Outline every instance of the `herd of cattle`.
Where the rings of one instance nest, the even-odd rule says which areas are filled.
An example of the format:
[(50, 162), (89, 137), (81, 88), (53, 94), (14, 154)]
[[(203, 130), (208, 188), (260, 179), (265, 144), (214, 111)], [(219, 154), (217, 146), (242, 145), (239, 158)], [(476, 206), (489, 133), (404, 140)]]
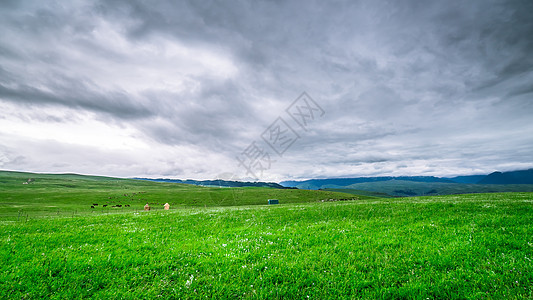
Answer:
[[(123, 205), (121, 204), (114, 204), (116, 205), (111, 205), (110, 207), (114, 208), (118, 208), (129, 207), (131, 206), (128, 204)], [(147, 192), (139, 192), (135, 193), (135, 192), (131, 194), (126, 194), (126, 193), (121, 196), (126, 197), (132, 197), (138, 194), (143, 194)], [(97, 203), (93, 203), (90, 207), (91, 209), (95, 209), (95, 208), (100, 205)], [(104, 204), (100, 206), (104, 208), (110, 206), (109, 201), (107, 201), (108, 204)], [(120, 197), (118, 197), (108, 197), (108, 199), (116, 199)], [(136, 200), (132, 198), (130, 199), (125, 199), (128, 200)]]
[[(125, 207), (130, 207), (130, 205), (128, 204), (123, 205), (119, 204), (115, 205), (113, 205), (110, 207), (116, 208), (120, 208), (124, 206)], [(97, 204), (92, 204), (91, 207), (93, 209), (100, 204), (95, 203)], [(107, 204), (101, 206), (104, 208), (108, 206), (108, 204)]]

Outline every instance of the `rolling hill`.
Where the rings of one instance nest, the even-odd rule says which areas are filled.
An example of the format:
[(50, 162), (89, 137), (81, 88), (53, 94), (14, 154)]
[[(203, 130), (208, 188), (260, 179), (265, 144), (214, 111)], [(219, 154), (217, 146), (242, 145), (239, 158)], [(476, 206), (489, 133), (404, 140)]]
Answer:
[(331, 191), (318, 191), (290, 189), (283, 189), (267, 187), (240, 187), (232, 188), (206, 187), (188, 184), (168, 182), (155, 182), (151, 181), (71, 174), (41, 174), (18, 172), (0, 171), (0, 218), (5, 219), (19, 218), (23, 215), (31, 217), (85, 214), (106, 214), (115, 212), (134, 211), (143, 210), (144, 205), (148, 203), (152, 208), (162, 210), (165, 203), (169, 203), (171, 208), (232, 206), (255, 205), (266, 205), (268, 199), (278, 199), (281, 204), (293, 203), (316, 202), (323, 200), (360, 199), (373, 197), (363, 195), (359, 196)]

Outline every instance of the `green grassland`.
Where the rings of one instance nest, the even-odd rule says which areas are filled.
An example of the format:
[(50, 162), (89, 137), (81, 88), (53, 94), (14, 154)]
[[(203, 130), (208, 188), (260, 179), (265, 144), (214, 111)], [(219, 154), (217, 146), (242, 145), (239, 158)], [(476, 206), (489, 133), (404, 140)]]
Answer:
[[(399, 198), (381, 198), (361, 197), (353, 201), (320, 202), (321, 198), (347, 195), (318, 191), (244, 189), (233, 194), (233, 189), (213, 189), (172, 184), (150, 183), (95, 177), (92, 185), (75, 175), (52, 175), (48, 178), (36, 179), (34, 184), (10, 183), (4, 173), (0, 197), (2, 205), (9, 196), (9, 203), (23, 202), (27, 205), (44, 205), (47, 200), (64, 205), (64, 209), (76, 209), (96, 200), (135, 192), (141, 199), (162, 203), (169, 201), (157, 197), (169, 197), (179, 208), (146, 212), (115, 209), (113, 213), (87, 213), (50, 217), (43, 210), (38, 217), (18, 221), (12, 214), (0, 219), (0, 299), (217, 299), (237, 298), (254, 299), (532, 299), (533, 292), (533, 193), (508, 193)], [(267, 192), (291, 200), (281, 205), (263, 205), (268, 197)], [(39, 181), (55, 188), (38, 188)], [(14, 210), (8, 204), (1, 208)], [(40, 198), (42, 202), (27, 199)]]
[(349, 188), (328, 188), (320, 190), (325, 191), (339, 192), (351, 194), (356, 195), (359, 197), (364, 196), (374, 197), (383, 198), (387, 198), (400, 197), (398, 196), (394, 196), (384, 193), (372, 191), (362, 190), (353, 189)]

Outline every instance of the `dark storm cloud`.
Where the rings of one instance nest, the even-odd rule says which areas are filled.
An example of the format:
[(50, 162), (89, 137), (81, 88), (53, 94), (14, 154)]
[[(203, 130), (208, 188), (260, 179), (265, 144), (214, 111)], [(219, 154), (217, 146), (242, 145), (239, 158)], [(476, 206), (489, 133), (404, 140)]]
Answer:
[[(0, 98), (6, 101), (12, 101), (18, 104), (25, 104), (37, 106), (42, 105), (59, 105), (71, 108), (79, 108), (104, 113), (123, 118), (141, 118), (150, 116), (150, 111), (140, 103), (132, 101), (131, 97), (124, 92), (116, 91), (107, 92), (99, 90), (94, 84), (89, 81), (83, 81), (83, 78), (67, 78), (59, 76), (51, 79), (49, 78), (37, 85), (47, 86), (47, 90), (36, 88), (34, 84), (17, 84), (8, 86), (0, 83)], [(5, 77), (4, 80), (8, 82), (16, 82)]]
[[(95, 113), (98, 119), (136, 129), (157, 144), (173, 147), (190, 145), (211, 152), (224, 155), (230, 160), (264, 131), (303, 90), (317, 100), (326, 112), (279, 163), (278, 176), (305, 177), (307, 171), (317, 176), (371, 174), (375, 172), (460, 173), (524, 165), (532, 161), (527, 150), (533, 140), (527, 137), (533, 128), (530, 121), (533, 74), (533, 3), (529, 1), (254, 1), (200, 1), (158, 2), (112, 1), (64, 3), (58, 2), (3, 2), (0, 27), (0, 102), (37, 108), (43, 105)], [(311, 161), (315, 169), (303, 167)]]
[(158, 104), (150, 109), (157, 116), (156, 120), (149, 118), (144, 122), (140, 122), (140, 127), (147, 132), (154, 139), (164, 144), (175, 145), (193, 144), (198, 145), (204, 144), (214, 149), (224, 149), (231, 145), (231, 141), (247, 135), (251, 125), (242, 122), (247, 119), (251, 124), (256, 117), (251, 113), (253, 109), (250, 100), (254, 100), (242, 90), (238, 83), (231, 80), (216, 82), (200, 86), (196, 92), (178, 93), (165, 93), (157, 90), (144, 92), (143, 95)]
[[(92, 111), (101, 112), (123, 118), (136, 118), (149, 116), (150, 112), (143, 105), (121, 90), (104, 90), (84, 74), (84, 70), (80, 68), (71, 73), (70, 54), (66, 48), (76, 40), (76, 36), (87, 31), (91, 28), (82, 22), (86, 20), (76, 20), (74, 15), (62, 10), (56, 5), (52, 5), (47, 9), (41, 8), (29, 13), (19, 11), (5, 18), (6, 28), (0, 31), (4, 31), (4, 46), (0, 46), (2, 53), (2, 58), (7, 59), (11, 67), (8, 71), (5, 66), (0, 68), (0, 99), (21, 104), (38, 105), (53, 105), (84, 109)], [(26, 45), (16, 43), (17, 39), (26, 39)], [(19, 3), (18, 8), (22, 10), (26, 3)], [(88, 53), (87, 60), (91, 57), (92, 53)], [(10, 38), (16, 41), (11, 43)]]

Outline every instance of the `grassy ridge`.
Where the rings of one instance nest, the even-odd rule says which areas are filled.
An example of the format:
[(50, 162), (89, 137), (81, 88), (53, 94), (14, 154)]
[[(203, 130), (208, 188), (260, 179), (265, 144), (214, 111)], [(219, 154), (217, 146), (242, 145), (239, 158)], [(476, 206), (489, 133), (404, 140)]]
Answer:
[[(243, 188), (228, 188), (206, 187), (175, 183), (163, 183), (138, 180), (68, 174), (38, 174), (0, 171), (0, 220), (17, 220), (42, 216), (74, 216), (82, 214), (105, 214), (141, 210), (147, 202), (155, 209), (162, 209), (164, 204), (168, 202), (172, 209), (194, 206), (210, 207), (217, 206), (264, 205), (268, 199), (279, 199), (282, 204), (293, 203), (314, 202), (326, 199), (357, 199), (370, 198), (365, 196), (356, 196), (344, 193), (334, 192), (247, 187)], [(91, 204), (98, 204), (95, 209), (91, 209)], [(119, 208), (110, 207), (118, 204), (123, 206)], [(28, 184), (22, 184), (29, 179), (33, 180)], [(109, 205), (105, 209), (102, 205)]]
[(388, 199), (327, 203), (309, 203), (272, 206), (187, 208), (181, 210), (82, 216), (74, 218), (37, 219), (26, 222), (1, 222), (0, 260), (0, 298), (51, 299), (115, 299), (162, 298), (337, 299), (444, 299), (521, 299), (533, 297), (533, 193), (517, 193)]

